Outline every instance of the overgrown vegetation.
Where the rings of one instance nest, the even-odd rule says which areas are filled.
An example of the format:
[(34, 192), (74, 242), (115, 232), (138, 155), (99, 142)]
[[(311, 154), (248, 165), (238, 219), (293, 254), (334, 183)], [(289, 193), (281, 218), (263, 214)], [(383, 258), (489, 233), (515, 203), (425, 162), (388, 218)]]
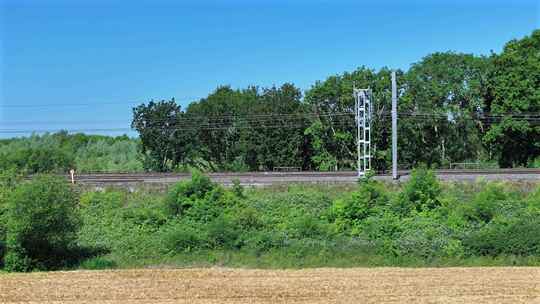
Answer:
[(371, 178), (363, 179), (354, 187), (289, 185), (278, 188), (246, 189), (237, 184), (231, 188), (225, 188), (212, 182), (202, 174), (195, 172), (192, 178), (174, 185), (165, 193), (146, 190), (131, 192), (115, 189), (100, 191), (76, 191), (63, 181), (45, 175), (24, 183), (9, 174), (3, 174), (0, 185), (0, 260), (5, 270), (21, 271), (78, 267), (86, 269), (101, 269), (115, 267), (138, 267), (164, 264), (173, 266), (214, 265), (264, 267), (356, 266), (493, 265), (540, 265), (540, 187), (480, 181), (474, 184), (440, 184), (429, 169), (416, 169), (408, 181), (401, 185), (385, 184)]
[(143, 170), (143, 166), (138, 149), (138, 141), (124, 136), (112, 137), (97, 135), (69, 134), (65, 131), (53, 134), (46, 134), (42, 136), (34, 135), (27, 138), (17, 138), (0, 140), (0, 170), (16, 170), (21, 174), (50, 173), (66, 173), (71, 169), (75, 169), (79, 172), (97, 172), (101, 171), (110, 172), (134, 172)]
[(64, 179), (52, 176), (37, 176), (30, 182), (24, 182), (13, 175), (4, 173), (1, 178), (0, 191), (0, 263), (7, 271), (20, 271), (58, 269), (76, 265), (81, 259), (92, 255), (92, 250), (87, 250), (77, 245), (77, 233), (81, 224), (78, 203), (78, 194), (66, 183)]

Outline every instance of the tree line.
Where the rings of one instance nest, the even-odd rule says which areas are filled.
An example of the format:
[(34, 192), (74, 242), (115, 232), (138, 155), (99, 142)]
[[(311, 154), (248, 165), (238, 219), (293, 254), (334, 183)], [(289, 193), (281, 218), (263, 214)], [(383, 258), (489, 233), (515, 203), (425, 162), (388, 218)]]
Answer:
[(70, 135), (66, 130), (52, 134), (34, 135), (23, 138), (13, 138), (0, 140), (0, 172), (14, 171), (24, 174), (47, 173), (65, 173), (74, 168), (78, 172), (135, 172), (144, 170), (139, 149), (140, 143), (138, 139), (132, 139), (125, 135), (116, 137), (97, 135), (90, 135), (79, 133)]
[[(374, 100), (372, 139), (372, 164), (376, 170), (388, 170), (391, 166), (391, 92), (389, 67), (377, 70), (361, 67), (353, 71), (331, 76), (314, 84), (306, 92), (290, 83), (267, 88), (253, 86), (241, 89), (221, 86), (207, 96), (182, 108), (173, 99), (141, 104), (133, 109), (132, 128), (139, 133), (139, 138), (99, 136), (64, 132), (0, 140), (0, 170), (14, 169), (27, 174), (46, 172), (66, 172), (73, 167), (79, 172), (114, 171), (132, 172), (145, 171), (181, 171), (195, 168), (207, 171), (273, 170), (277, 167), (296, 167), (306, 170), (346, 170), (355, 168), (356, 153), (353, 87), (372, 89)], [(421, 163), (436, 168), (447, 168), (452, 163), (472, 162), (491, 167), (540, 167), (540, 34), (538, 29), (529, 36), (508, 42), (501, 53), (485, 56), (448, 52), (430, 54), (405, 71), (397, 70), (399, 102), (398, 107), (398, 152), (400, 167), (413, 167)]]
[[(223, 85), (207, 96), (183, 109), (172, 99), (142, 104), (133, 109), (132, 128), (139, 132), (143, 164), (146, 170), (165, 171), (194, 167), (210, 170), (271, 170), (277, 167), (299, 167), (305, 170), (338, 170), (355, 168), (356, 153), (353, 87), (372, 89), (374, 98), (373, 136), (372, 136), (374, 169), (385, 170), (391, 166), (391, 105), (390, 68), (382, 68), (377, 70), (361, 67), (354, 71), (331, 76), (323, 81), (318, 81), (303, 94), (300, 89), (289, 83), (268, 88), (250, 87), (238, 90)], [(452, 52), (433, 53), (414, 63), (408, 71), (397, 70), (399, 99), (398, 112), (399, 155), (400, 165), (412, 167), (420, 163), (435, 167), (444, 167), (457, 162), (472, 162), (501, 167), (538, 166), (540, 161), (540, 33), (537, 29), (530, 36), (508, 42), (501, 53), (482, 56)]]

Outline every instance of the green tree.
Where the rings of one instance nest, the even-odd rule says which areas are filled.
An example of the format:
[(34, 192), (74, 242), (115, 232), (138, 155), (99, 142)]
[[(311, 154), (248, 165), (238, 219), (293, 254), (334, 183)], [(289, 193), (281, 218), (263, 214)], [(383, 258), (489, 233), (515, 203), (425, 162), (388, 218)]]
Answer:
[(147, 170), (165, 171), (169, 171), (176, 168), (180, 165), (185, 165), (191, 161), (190, 157), (194, 147), (197, 143), (193, 127), (193, 123), (185, 118), (185, 114), (181, 110), (173, 98), (171, 101), (149, 102), (148, 105), (142, 104), (133, 109), (133, 115), (132, 128), (138, 131), (141, 142), (142, 150), (144, 157), (144, 165)]
[[(242, 133), (251, 121), (250, 115), (253, 113), (252, 109), (259, 97), (258, 89), (255, 87), (251, 87), (244, 90), (234, 90), (228, 86), (223, 86), (218, 88), (207, 97), (202, 99), (198, 102), (190, 104), (186, 111), (187, 115), (196, 125), (196, 137), (200, 143), (197, 150), (197, 154), (204, 162), (198, 164), (213, 171), (224, 170), (238, 169), (245, 166), (245, 146), (238, 142)], [(233, 162), (237, 165), (232, 166)]]
[[(311, 145), (312, 152), (311, 159), (315, 168), (325, 170), (350, 169), (356, 167), (356, 126), (354, 118), (354, 108), (353, 87), (372, 89), (374, 104), (372, 139), (373, 143), (373, 164), (376, 169), (385, 169), (389, 167), (390, 153), (390, 139), (391, 129), (389, 113), (391, 104), (390, 69), (384, 68), (377, 72), (366, 67), (362, 67), (351, 73), (346, 72), (342, 74), (329, 77), (324, 82), (318, 82), (307, 91), (305, 97), (306, 107), (317, 114), (312, 120), (311, 124), (305, 132)], [(398, 80), (402, 78), (402, 72), (398, 71)]]
[(198, 149), (198, 155), (204, 160), (204, 164), (211, 170), (271, 170), (276, 166), (289, 166), (306, 167), (305, 157), (307, 145), (303, 135), (306, 122), (300, 90), (291, 84), (285, 84), (280, 87), (267, 88), (261, 89), (253, 87), (243, 90), (234, 90), (227, 86), (218, 88), (206, 98), (190, 105), (187, 110), (187, 114), (193, 121), (197, 121), (197, 137), (200, 142)]
[(304, 130), (307, 124), (304, 105), (301, 101), (301, 91), (293, 85), (287, 83), (279, 87), (264, 89), (253, 106), (250, 114), (253, 118), (245, 125), (249, 128), (242, 129), (239, 141), (245, 155), (246, 162), (251, 170), (271, 170), (275, 167), (282, 166), (309, 167), (307, 156), (309, 153), (304, 134)]
[(498, 55), (493, 55), (493, 70), (489, 86), (491, 98), (487, 100), (486, 112), (501, 117), (492, 124), (484, 138), (485, 142), (492, 146), (498, 158), (500, 167), (525, 166), (540, 155), (540, 124), (536, 121), (527, 119), (531, 114), (537, 118), (540, 110), (540, 30), (536, 30), (531, 35), (519, 40), (512, 40), (506, 44), (502, 53)]
[(488, 59), (467, 54), (447, 52), (430, 54), (417, 63), (414, 63), (405, 76), (406, 88), (400, 101), (399, 108), (399, 116), (400, 150), (400, 158), (402, 162), (413, 166), (419, 163), (442, 166), (452, 162), (460, 162), (479, 159), (485, 155), (481, 141), (482, 133), (485, 127), (479, 117), (483, 110), (489, 64)]

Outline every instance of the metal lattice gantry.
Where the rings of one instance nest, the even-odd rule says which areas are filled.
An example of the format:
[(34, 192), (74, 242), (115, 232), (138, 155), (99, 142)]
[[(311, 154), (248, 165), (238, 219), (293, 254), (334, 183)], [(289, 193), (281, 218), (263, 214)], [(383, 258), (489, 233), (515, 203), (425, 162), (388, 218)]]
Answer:
[(358, 157), (357, 162), (357, 166), (358, 176), (361, 177), (365, 175), (371, 168), (371, 133), (372, 111), (372, 93), (370, 89), (354, 89), (353, 93), (355, 100), (355, 112), (357, 127), (357, 153)]

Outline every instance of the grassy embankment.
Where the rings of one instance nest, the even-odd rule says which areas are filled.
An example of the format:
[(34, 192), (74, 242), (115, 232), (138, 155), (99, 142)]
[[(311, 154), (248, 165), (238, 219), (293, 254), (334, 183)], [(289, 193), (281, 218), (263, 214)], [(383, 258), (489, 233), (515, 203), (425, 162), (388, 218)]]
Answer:
[[(102, 192), (74, 191), (77, 209), (73, 214), (73, 238), (63, 247), (50, 250), (68, 250), (64, 260), (44, 263), (38, 260), (43, 257), (30, 243), (35, 236), (20, 234), (18, 221), (5, 220), (6, 257), (10, 256), (10, 248), (18, 248), (13, 240), (24, 237), (29, 241), (19, 242), (27, 256), (19, 255), (26, 266), (18, 270), (72, 268), (101, 269), (106, 268), (227, 266), (232, 267), (281, 268), (375, 266), (473, 266), (540, 265), (540, 186), (529, 183), (508, 183), (440, 184), (431, 172), (419, 169), (408, 182), (400, 185), (385, 184), (367, 179), (355, 186), (297, 185), (254, 189), (237, 186), (226, 189), (197, 174), (192, 179), (173, 186), (166, 192), (144, 190), (132, 193), (117, 189), (108, 189)], [(33, 190), (43, 180), (24, 186), (14, 186), (7, 200), (4, 217), (9, 217)], [(57, 240), (64, 232), (55, 230), (44, 239)], [(54, 187), (48, 187), (42, 194), (54, 199)], [(14, 266), (12, 257), (5, 259), (9, 267)], [(35, 232), (45, 234), (47, 225)], [(73, 253), (83, 253), (74, 258)]]

